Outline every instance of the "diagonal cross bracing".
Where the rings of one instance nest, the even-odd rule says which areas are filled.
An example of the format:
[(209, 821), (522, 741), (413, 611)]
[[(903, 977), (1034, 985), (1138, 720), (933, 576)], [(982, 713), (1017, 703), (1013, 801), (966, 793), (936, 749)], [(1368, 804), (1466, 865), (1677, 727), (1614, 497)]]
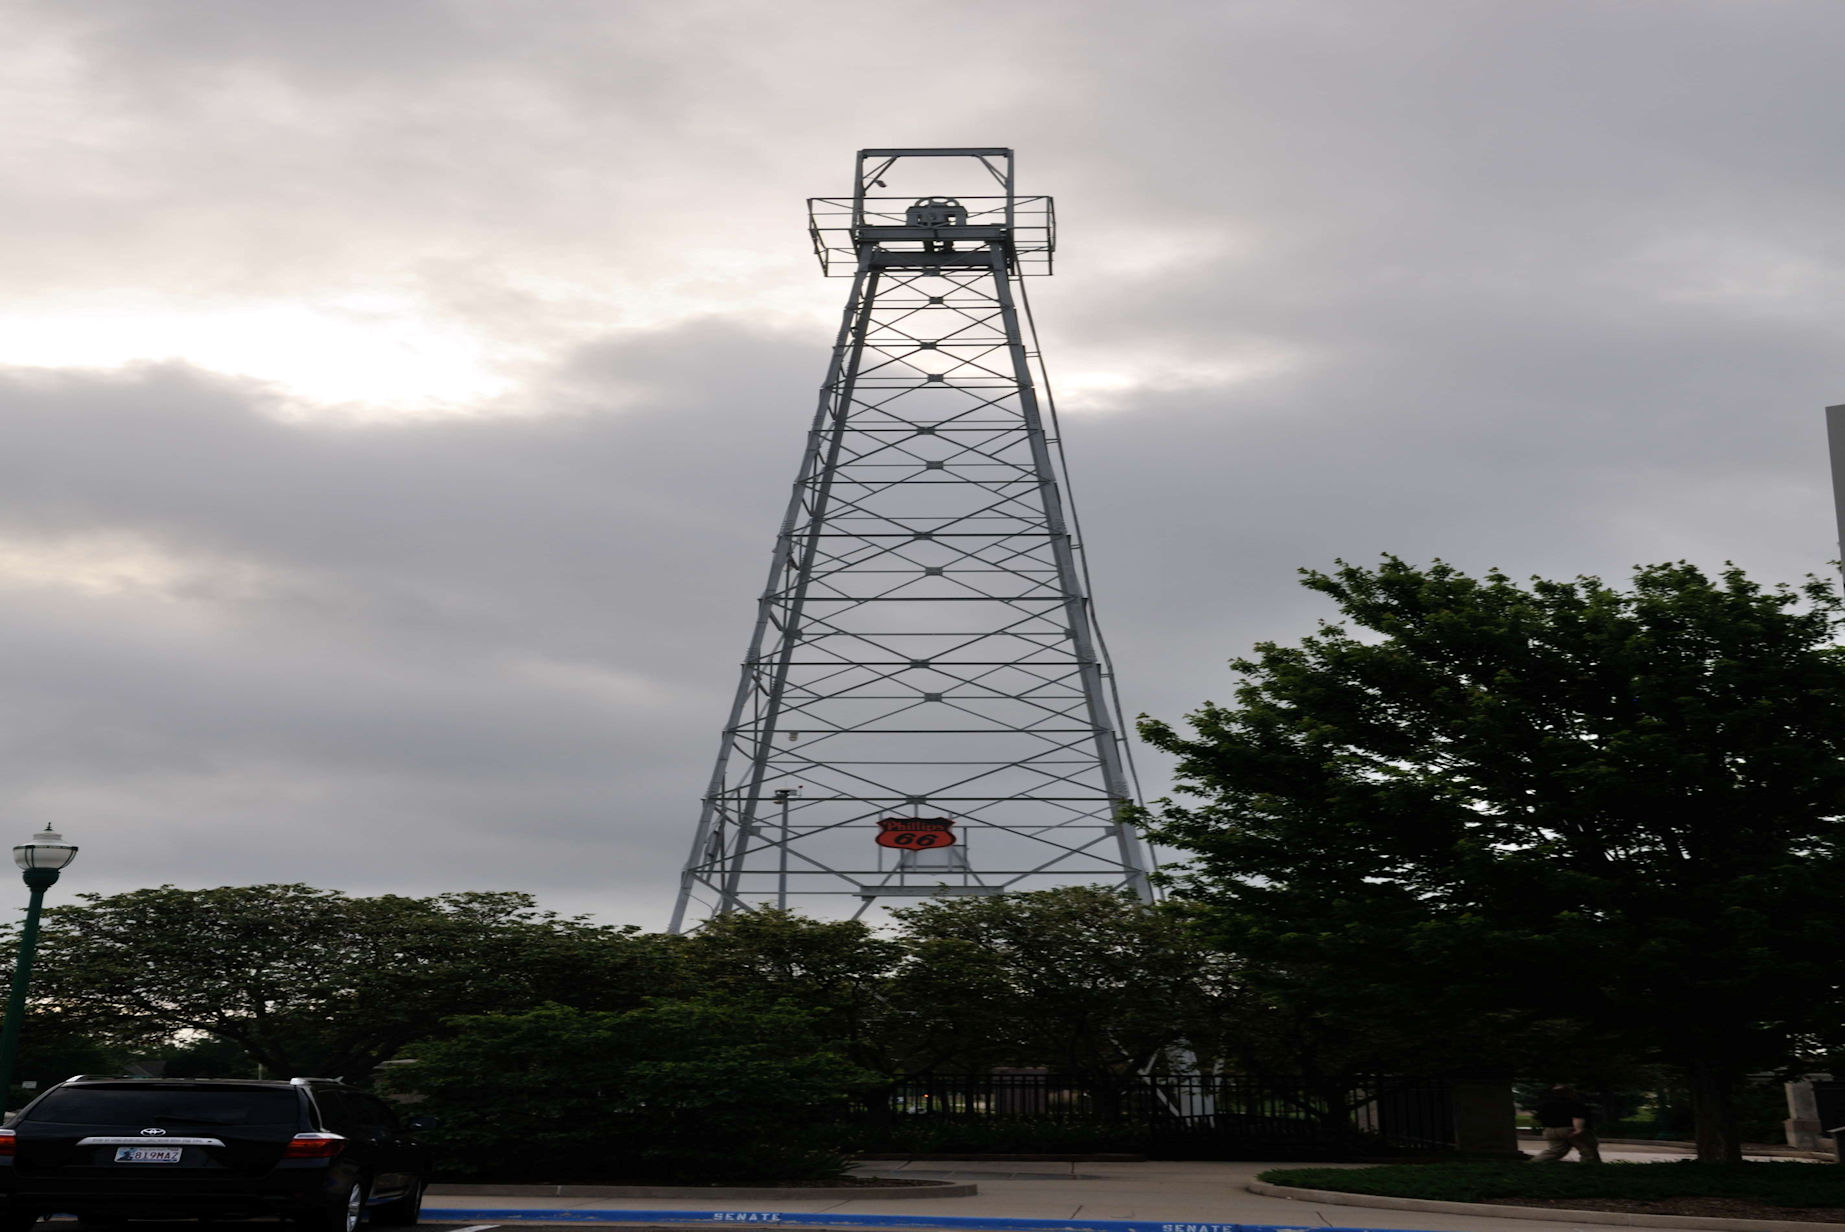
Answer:
[[(682, 879), (674, 930), (727, 911), (791, 902), (855, 912), (881, 896), (981, 892), (1100, 881), (1150, 897), (1146, 850), (1117, 814), (1134, 798), (1123, 727), (1090, 605), (1054, 424), (1022, 322), (1023, 273), (1049, 272), (1050, 201), (1011, 196), (1011, 156), (1004, 153), (1003, 199), (869, 198), (815, 203), (815, 243), (829, 272), (850, 268), (853, 287), (758, 611), (758, 619)], [(950, 818), (959, 841), (951, 851), (907, 855), (873, 844), (880, 819)], [(890, 150), (873, 162), (888, 174)]]

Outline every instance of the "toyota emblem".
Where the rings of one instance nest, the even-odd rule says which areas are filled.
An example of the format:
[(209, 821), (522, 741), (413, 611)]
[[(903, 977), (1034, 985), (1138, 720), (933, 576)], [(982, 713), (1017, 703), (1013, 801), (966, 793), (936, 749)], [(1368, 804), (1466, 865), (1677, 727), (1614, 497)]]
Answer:
[(145, 1136), (158, 1136), (165, 1135), (167, 1131), (160, 1128), (145, 1128), (139, 1132)]

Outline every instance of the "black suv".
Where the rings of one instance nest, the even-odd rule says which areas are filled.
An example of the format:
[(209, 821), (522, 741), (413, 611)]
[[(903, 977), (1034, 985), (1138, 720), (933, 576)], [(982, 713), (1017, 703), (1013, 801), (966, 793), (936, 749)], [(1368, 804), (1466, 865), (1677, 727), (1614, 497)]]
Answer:
[(42, 1092), (0, 1131), (0, 1232), (21, 1232), (41, 1217), (60, 1212), (103, 1221), (127, 1218), (223, 1218), (267, 1214), (291, 1217), (307, 1232), (352, 1232), (367, 1213), (374, 1224), (411, 1225), (418, 1220), (430, 1159), (387, 1103), (370, 1094), (329, 1080), (134, 1079), (79, 1076)]

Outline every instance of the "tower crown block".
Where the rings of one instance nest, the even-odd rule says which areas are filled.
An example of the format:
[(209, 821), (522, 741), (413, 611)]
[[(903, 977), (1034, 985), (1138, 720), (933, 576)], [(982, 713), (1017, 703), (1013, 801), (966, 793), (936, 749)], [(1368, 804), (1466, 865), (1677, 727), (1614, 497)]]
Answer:
[[(1014, 154), (1009, 148), (962, 148), (869, 149), (858, 151), (853, 196), (809, 199), (810, 236), (825, 275), (850, 277), (871, 251), (874, 264), (887, 269), (979, 266), (991, 259), (981, 254), (999, 252), (1013, 275), (1050, 275), (1055, 244), (1054, 202), (1047, 196), (1018, 197), (1014, 189)], [(910, 195), (891, 195), (890, 187), (914, 180), (920, 191)], [(952, 195), (944, 194), (952, 181)]]

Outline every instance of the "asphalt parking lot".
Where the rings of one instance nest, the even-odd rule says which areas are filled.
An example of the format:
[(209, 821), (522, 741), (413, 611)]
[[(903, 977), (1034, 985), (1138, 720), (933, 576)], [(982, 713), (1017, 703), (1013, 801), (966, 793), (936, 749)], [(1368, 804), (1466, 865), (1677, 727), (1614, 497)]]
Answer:
[[(623, 1232), (688, 1232), (705, 1221), (772, 1222), (798, 1228), (804, 1215), (836, 1232), (861, 1222), (926, 1232), (932, 1216), (976, 1232), (1011, 1222), (1140, 1223), (1153, 1232), (1230, 1232), (1232, 1227), (1409, 1229), (1418, 1232), (1575, 1232), (1586, 1227), (1569, 1219), (1530, 1219), (1483, 1213), (1428, 1213), (1327, 1204), (1252, 1194), (1244, 1186), (1272, 1164), (1249, 1162), (1003, 1162), (982, 1159), (866, 1162), (855, 1172), (922, 1180), (978, 1182), (979, 1194), (918, 1202), (859, 1197), (847, 1193), (794, 1189), (773, 1199), (729, 1200), (717, 1197), (643, 1198), (431, 1194), (419, 1232), (492, 1232), (547, 1227), (618, 1227)], [(1664, 1162), (1682, 1154), (1668, 1146), (1625, 1144), (1604, 1149), (1609, 1159)], [(132, 1232), (201, 1232), (199, 1222), (135, 1222)], [(59, 1219), (59, 1229), (80, 1232), (87, 1226)], [(96, 1232), (125, 1232), (120, 1225), (98, 1225)], [(278, 1219), (237, 1221), (272, 1226)], [(685, 1221), (661, 1222), (669, 1214)]]

